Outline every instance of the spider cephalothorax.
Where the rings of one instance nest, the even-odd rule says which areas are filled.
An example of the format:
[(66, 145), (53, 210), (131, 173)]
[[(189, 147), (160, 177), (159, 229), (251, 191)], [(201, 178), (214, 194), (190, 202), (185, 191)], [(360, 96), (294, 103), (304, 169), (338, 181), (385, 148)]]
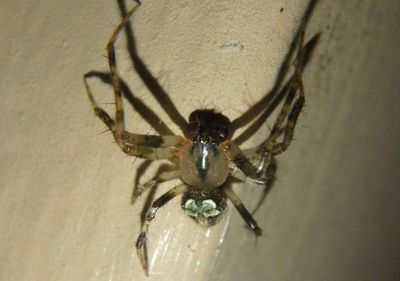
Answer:
[(223, 115), (212, 110), (196, 110), (190, 114), (188, 127), (188, 131), (192, 140), (191, 145), (186, 148), (180, 160), (180, 168), (183, 181), (189, 185), (195, 187), (214, 188), (223, 184), (228, 176), (229, 172), (228, 164), (229, 160), (219, 144), (226, 139), (230, 123), (228, 118)]
[(229, 160), (223, 150), (210, 138), (202, 138), (198, 137), (184, 152), (180, 160), (180, 168), (182, 180), (189, 185), (195, 187), (214, 188), (223, 184), (228, 176), (229, 172), (228, 164)]
[[(218, 222), (227, 207), (227, 199), (232, 203), (257, 237), (263, 232), (231, 187), (231, 182), (235, 179), (234, 172), (240, 171), (243, 176), (264, 187), (264, 195), (268, 192), (274, 181), (276, 166), (275, 156), (285, 151), (292, 140), (295, 126), (305, 100), (301, 74), (307, 58), (319, 36), (316, 36), (304, 47), (304, 35), (306, 23), (316, 1), (311, 0), (288, 55), (290, 59), (297, 48), (297, 53), (294, 60), (295, 70), (285, 85), (277, 88), (274, 99), (283, 98), (284, 102), (269, 136), (261, 144), (242, 151), (234, 139), (230, 139), (234, 127), (226, 116), (211, 109), (196, 110), (191, 113), (188, 122), (182, 117), (148, 70), (135, 54), (133, 62), (138, 73), (168, 115), (178, 117), (172, 120), (184, 131), (185, 136), (168, 134), (159, 136), (130, 133), (125, 128), (121, 88), (126, 95), (127, 89), (118, 76), (114, 46), (117, 36), (129, 20), (136, 7), (128, 11), (120, 24), (116, 27), (107, 45), (110, 73), (106, 78), (93, 72), (88, 73), (83, 77), (88, 96), (95, 113), (111, 131), (119, 147), (128, 155), (150, 160), (169, 160), (175, 169), (161, 172), (139, 188), (135, 189), (132, 197), (133, 201), (144, 191), (160, 183), (179, 178), (181, 183), (166, 192), (152, 203), (146, 212), (136, 244), (137, 250), (143, 266), (148, 274), (147, 236), (148, 228), (155, 216), (158, 209), (177, 195), (182, 195), (181, 206), (187, 215), (197, 222), (204, 225), (212, 225)], [(95, 76), (99, 77), (105, 81), (111, 81), (115, 97), (115, 118), (111, 117), (106, 111), (99, 107), (90, 89), (86, 79)], [(264, 116), (263, 109), (256, 105), (255, 115)], [(249, 127), (259, 127), (260, 121), (253, 116), (253, 122)], [(147, 120), (152, 126), (157, 127), (149, 121), (155, 118)], [(232, 124), (238, 125), (237, 118)], [(158, 95), (165, 95), (158, 100)], [(307, 47), (309, 53), (305, 54)]]

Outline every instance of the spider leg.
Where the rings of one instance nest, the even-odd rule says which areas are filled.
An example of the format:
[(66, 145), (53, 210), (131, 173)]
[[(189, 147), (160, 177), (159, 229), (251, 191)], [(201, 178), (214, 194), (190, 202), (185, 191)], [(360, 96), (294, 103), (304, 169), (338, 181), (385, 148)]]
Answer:
[(132, 205), (140, 195), (146, 190), (150, 189), (154, 187), (160, 183), (174, 179), (179, 177), (180, 175), (180, 170), (173, 170), (171, 171), (164, 171), (162, 172), (158, 175), (154, 177), (142, 185), (136, 187), (132, 194), (131, 201)]
[[(286, 150), (290, 143), (293, 138), (294, 131), (298, 118), (303, 106), (305, 101), (303, 85), (300, 77), (300, 80), (296, 81), (290, 90), (280, 113), (272, 130), (270, 135), (263, 145), (264, 150), (274, 155), (280, 154)], [(283, 141), (276, 143), (277, 139), (283, 134)], [(297, 92), (299, 92), (298, 98), (295, 101), (295, 97)], [(283, 122), (287, 119), (286, 125)], [(290, 107), (292, 109), (289, 111)]]
[[(260, 116), (235, 139), (236, 143), (241, 144), (255, 133), (262, 126), (269, 115), (284, 98), (286, 91), (282, 94), (282, 89), (287, 88), (287, 84), (281, 88), (288, 73), (289, 67), (296, 49), (301, 28), (299, 28), (294, 37), (294, 39), (290, 45), (289, 50), (284, 59), (282, 64), (279, 69), (274, 85), (271, 90), (266, 95), (247, 110), (242, 115), (231, 122), (231, 137), (236, 130), (245, 126), (248, 124), (258, 116)], [(321, 34), (316, 34), (306, 45), (304, 49), (304, 57), (302, 67), (303, 70), (308, 63), (315, 46)], [(299, 27), (305, 27), (307, 24), (319, 0), (309, 0)]]
[(180, 194), (184, 193), (188, 187), (185, 183), (180, 185), (176, 186), (165, 193), (163, 195), (153, 202), (151, 207), (148, 211), (146, 215), (145, 220), (142, 226), (141, 231), (137, 239), (136, 244), (136, 248), (143, 267), (148, 277), (149, 274), (147, 248), (147, 234), (149, 226), (151, 222), (155, 217), (157, 210), (161, 207), (167, 203), (173, 198)]
[[(300, 113), (305, 102), (305, 98), (302, 77), (302, 70), (304, 55), (304, 43), (305, 27), (306, 21), (305, 23), (304, 18), (299, 31), (298, 50), (295, 62), (295, 72), (291, 82), (287, 97), (279, 114), (269, 137), (262, 145), (263, 154), (266, 152), (273, 155), (279, 154), (285, 151), (293, 138), (294, 130)], [(277, 139), (283, 134), (283, 140), (277, 143)]]
[(249, 226), (256, 236), (261, 236), (262, 234), (262, 230), (249, 212), (245, 207), (241, 200), (240, 199), (233, 190), (229, 187), (223, 187), (223, 191), (229, 200), (233, 203), (235, 207), (247, 224)]
[(121, 83), (117, 71), (117, 66), (115, 52), (114, 44), (120, 32), (129, 21), (130, 17), (139, 5), (136, 5), (128, 11), (126, 15), (115, 29), (111, 36), (107, 45), (108, 59), (111, 76), (113, 89), (114, 89), (116, 109), (115, 114), (116, 121), (115, 124), (115, 129), (118, 134), (124, 131), (124, 113), (122, 103), (121, 87)]
[(98, 106), (86, 80), (86, 79), (90, 77), (90, 72), (84, 75), (84, 80), (85, 88), (95, 114), (101, 119), (112, 132), (117, 143), (124, 152), (130, 155), (152, 160), (174, 158), (176, 149), (170, 146), (175, 146), (182, 142), (182, 137), (173, 135), (171, 136), (155, 136), (136, 134), (125, 131), (124, 115), (121, 90), (121, 82), (118, 76), (114, 45), (118, 35), (129, 19), (132, 14), (138, 6), (138, 5), (129, 10), (126, 16), (115, 29), (111, 36), (107, 45), (108, 58), (111, 76), (112, 85), (114, 90), (116, 110), (115, 113), (115, 120), (109, 116), (107, 112)]
[(257, 204), (253, 210), (252, 212), (253, 216), (258, 210), (263, 203), (268, 194), (272, 187), (276, 179), (276, 176), (275, 176), (277, 168), (277, 163), (275, 158), (271, 157), (266, 165), (266, 167), (264, 173), (266, 180), (263, 190), (263, 192)]
[[(154, 75), (150, 71), (143, 60), (139, 56), (136, 44), (136, 41), (132, 25), (128, 23), (125, 28), (126, 39), (127, 43), (128, 51), (134, 68), (136, 72), (143, 82), (144, 84), (171, 120), (174, 123), (178, 126), (185, 136), (188, 136), (187, 128), (188, 124), (185, 118), (181, 114), (176, 107), (164, 89), (159, 83)], [(122, 18), (126, 17), (127, 11), (124, 0), (117, 0)]]
[(85, 77), (84, 81), (85, 87), (95, 113), (105, 124), (113, 134), (116, 142), (125, 153), (129, 155), (143, 158), (151, 160), (166, 159), (171, 159), (176, 156), (176, 148), (171, 147), (177, 145), (182, 142), (182, 137), (178, 136), (160, 136), (148, 135), (134, 134), (124, 131), (120, 133), (116, 128), (116, 122), (110, 117), (106, 111), (98, 106), (92, 94)]
[(243, 154), (247, 159), (251, 159), (260, 158), (259, 163), (256, 167), (257, 174), (259, 177), (254, 179), (250, 178), (247, 179), (255, 183), (263, 186), (263, 193), (260, 198), (256, 206), (252, 212), (253, 216), (257, 212), (260, 207), (271, 189), (276, 179), (277, 162), (274, 156), (270, 154), (261, 154), (257, 153), (257, 146), (249, 149), (243, 150)]
[(254, 182), (258, 184), (264, 184), (266, 179), (262, 178), (262, 173), (260, 173), (258, 168), (253, 165), (249, 160), (243, 153), (239, 147), (240, 146), (236, 145), (233, 141), (227, 141), (221, 144), (223, 150), (228, 154), (230, 158), (237, 167), (247, 176), (249, 180)]
[[(121, 89), (123, 97), (127, 100), (132, 107), (134, 111), (136, 111), (140, 117), (144, 119), (158, 134), (163, 135), (174, 135), (171, 129), (161, 120), (156, 112), (143, 103), (141, 99), (135, 96), (125, 81), (120, 77)], [(84, 75), (87, 80), (94, 78), (98, 79), (105, 84), (112, 86), (111, 73), (109, 72), (94, 71), (90, 71)]]
[[(302, 77), (302, 73), (304, 65), (303, 61), (305, 53), (304, 50), (304, 37), (305, 33), (306, 19), (303, 18), (298, 34), (297, 51), (295, 62), (295, 70), (287, 85), (287, 96), (275, 122), (269, 137), (262, 143), (258, 146), (245, 150), (244, 156), (251, 158), (258, 154), (261, 158), (258, 168), (262, 170), (266, 167), (265, 163), (268, 163), (267, 159), (279, 154), (285, 151), (293, 138), (294, 130), (300, 113), (305, 102), (305, 98)], [(314, 44), (318, 41), (319, 35), (310, 40)], [(283, 135), (283, 140), (277, 143), (277, 139)]]
[[(168, 147), (176, 145), (182, 140), (182, 137), (173, 135), (160, 136), (150, 135), (133, 134), (128, 132), (124, 129), (119, 133), (124, 140), (131, 145), (137, 145), (155, 147)], [(95, 113), (105, 124), (113, 133), (114, 135), (118, 133), (116, 126), (116, 121), (112, 118), (109, 115), (105, 110), (99, 107), (94, 97), (88, 84), (87, 79), (93, 76), (92, 71), (84, 74), (84, 82), (85, 88), (93, 109)]]
[[(276, 86), (266, 95), (271, 96), (272, 94), (271, 101), (267, 103), (267, 106), (260, 116), (237, 137), (233, 140), (239, 145), (240, 145), (245, 141), (255, 134), (265, 123), (267, 119), (271, 114), (287, 96), (288, 90), (290, 88), (294, 78), (296, 74), (294, 72), (292, 75), (284, 85), (281, 89), (275, 88)], [(310, 61), (314, 50), (318, 43), (320, 36), (319, 32), (309, 40), (304, 47), (304, 56), (303, 60), (302, 71), (303, 71)], [(296, 43), (298, 37), (296, 35)], [(233, 126), (234, 130), (236, 128)]]

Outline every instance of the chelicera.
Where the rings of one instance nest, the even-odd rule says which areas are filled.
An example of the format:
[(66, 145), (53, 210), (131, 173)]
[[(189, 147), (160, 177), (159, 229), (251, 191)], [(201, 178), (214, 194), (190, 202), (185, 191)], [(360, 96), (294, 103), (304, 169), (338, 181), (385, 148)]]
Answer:
[[(216, 224), (220, 219), (227, 207), (227, 201), (232, 202), (251, 230), (258, 236), (262, 235), (262, 230), (236, 194), (231, 188), (231, 180), (235, 171), (240, 170), (246, 179), (261, 185), (267, 192), (274, 181), (276, 168), (276, 162), (275, 157), (287, 149), (293, 137), (295, 126), (305, 100), (301, 74), (305, 64), (305, 59), (312, 48), (304, 45), (304, 35), (307, 17), (304, 16), (294, 42), (294, 48), (296, 55), (294, 62), (294, 72), (279, 92), (284, 101), (270, 134), (263, 142), (256, 146), (242, 151), (233, 138), (232, 123), (228, 117), (211, 109), (195, 110), (190, 114), (188, 122), (184, 121), (184, 135), (151, 135), (137, 134), (126, 131), (122, 101), (121, 80), (118, 76), (114, 45), (118, 35), (127, 23), (132, 14), (138, 6), (134, 6), (126, 15), (113, 32), (107, 46), (108, 58), (111, 81), (115, 96), (115, 114), (114, 119), (98, 105), (88, 86), (87, 79), (94, 75), (91, 71), (84, 76), (84, 82), (89, 99), (95, 113), (111, 131), (118, 146), (128, 155), (150, 160), (168, 160), (174, 165), (175, 169), (171, 171), (163, 171), (139, 188), (134, 190), (133, 201), (145, 190), (155, 186), (160, 183), (175, 179), (180, 179), (182, 183), (172, 188), (154, 201), (146, 214), (136, 243), (136, 247), (144, 269), (148, 275), (147, 238), (148, 228), (155, 216), (158, 209), (178, 195), (182, 195), (181, 206), (187, 215), (198, 223), (208, 226)], [(316, 42), (315, 36), (311, 41)]]

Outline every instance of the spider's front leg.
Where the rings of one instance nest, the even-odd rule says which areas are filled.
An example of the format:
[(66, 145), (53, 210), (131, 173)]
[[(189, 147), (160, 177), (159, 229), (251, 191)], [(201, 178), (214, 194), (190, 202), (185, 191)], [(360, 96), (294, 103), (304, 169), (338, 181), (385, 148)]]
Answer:
[[(284, 152), (288, 147), (292, 139), (293, 139), (294, 131), (299, 115), (305, 103), (305, 97), (302, 76), (302, 72), (304, 56), (304, 45), (305, 27), (306, 23), (304, 18), (299, 30), (298, 50), (295, 62), (295, 71), (293, 76), (290, 81), (287, 97), (273, 127), (270, 135), (267, 140), (258, 147), (257, 151), (264, 155), (268, 154), (274, 156)], [(283, 133), (283, 140), (279, 142), (277, 140)]]
[(109, 116), (106, 111), (99, 107), (88, 85), (87, 80), (91, 76), (90, 72), (84, 75), (84, 82), (87, 94), (95, 113), (106, 125), (112, 132), (117, 143), (124, 152), (130, 155), (152, 160), (161, 159), (170, 159), (175, 157), (176, 148), (172, 148), (182, 142), (182, 137), (173, 135), (171, 136), (153, 136), (129, 133), (125, 130), (124, 113), (122, 102), (121, 86), (121, 82), (117, 72), (117, 67), (114, 44), (121, 30), (127, 23), (132, 14), (138, 6), (138, 5), (127, 12), (126, 16), (116, 28), (112, 34), (107, 45), (108, 58), (112, 84), (114, 90), (116, 111), (115, 109), (115, 120)]
[[(264, 201), (267, 195), (271, 189), (274, 183), (276, 178), (275, 176), (277, 168), (277, 163), (275, 157), (271, 155), (264, 155), (259, 162), (257, 166), (252, 165), (251, 161), (249, 159), (257, 158), (258, 154), (256, 153), (256, 149), (254, 148), (249, 149), (242, 152), (238, 146), (232, 142), (230, 142), (229, 145), (226, 145), (226, 151), (230, 156), (232, 160), (239, 169), (246, 175), (248, 180), (257, 184), (263, 186), (263, 193), (253, 211), (252, 212), (253, 216), (256, 213)], [(239, 205), (236, 207), (242, 216), (251, 228), (247, 218), (249, 217), (247, 210), (244, 207), (240, 200), (235, 194), (231, 195), (232, 199), (230, 200), (233, 202), (239, 202), (243, 207), (239, 207)], [(251, 221), (255, 220), (250, 216)]]
[[(303, 85), (300, 74), (299, 75), (290, 90), (286, 100), (273, 128), (270, 135), (266, 141), (262, 145), (261, 153), (267, 153), (274, 156), (279, 154), (285, 151), (288, 147), (293, 138), (294, 132), (295, 127), (300, 113), (305, 103), (305, 99)], [(277, 140), (283, 133), (283, 140), (279, 142)], [(298, 96), (296, 100), (295, 99), (297, 91), (298, 92)], [(285, 119), (287, 120), (286, 124), (284, 124)]]
[(249, 159), (241, 150), (237, 144), (232, 141), (228, 140), (220, 145), (225, 153), (226, 153), (230, 159), (247, 177), (251, 181), (256, 183), (262, 185), (266, 183), (267, 179), (263, 177), (263, 173), (249, 161)]
[(272, 187), (276, 179), (277, 162), (275, 158), (272, 156), (268, 158), (268, 162), (260, 162), (258, 169), (264, 176), (266, 180), (263, 190), (263, 193), (254, 209), (253, 208), (252, 214), (254, 215), (258, 210), (264, 201)]
[(137, 239), (136, 244), (137, 252), (147, 276), (149, 275), (147, 248), (147, 234), (149, 226), (151, 222), (154, 218), (158, 209), (167, 203), (173, 198), (180, 194), (184, 193), (188, 187), (186, 184), (181, 184), (171, 189), (153, 202), (151, 207), (146, 214), (144, 222), (142, 226), (141, 231)]

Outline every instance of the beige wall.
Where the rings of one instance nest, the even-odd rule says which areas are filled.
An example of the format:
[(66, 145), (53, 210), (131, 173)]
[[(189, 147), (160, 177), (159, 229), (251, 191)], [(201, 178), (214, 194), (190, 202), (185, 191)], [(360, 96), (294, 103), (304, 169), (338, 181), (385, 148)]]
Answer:
[[(266, 234), (257, 240), (243, 226), (243, 221), (233, 209), (219, 225), (208, 230), (200, 228), (185, 217), (179, 206), (179, 199), (174, 200), (160, 211), (150, 230), (151, 280), (395, 280), (399, 273), (399, 198), (397, 168), (400, 159), (398, 141), (400, 130), (398, 119), (400, 104), (398, 80), (400, 59), (399, 51), (400, 5), (395, 1), (320, 1), (307, 30), (308, 37), (322, 31), (321, 41), (305, 74), (307, 105), (300, 119), (293, 144), (279, 159), (278, 182), (256, 217)], [(146, 280), (134, 250), (134, 243), (139, 230), (139, 214), (145, 200), (144, 196), (133, 206), (129, 204), (133, 180), (142, 162), (125, 156), (113, 142), (109, 133), (99, 134), (105, 128), (93, 115), (83, 89), (82, 74), (89, 70), (107, 70), (104, 47), (115, 25), (120, 19), (117, 1), (2, 1), (0, 12), (0, 96), (0, 253), (0, 280), (58, 280)], [(133, 19), (140, 54), (185, 117), (196, 108), (215, 107), (233, 120), (271, 88), (278, 68), (284, 56), (307, 1), (184, 1), (145, 0)], [(134, 94), (152, 107), (178, 133), (176, 128), (157, 105), (133, 70), (123, 37), (117, 44), (120, 73), (127, 80)], [(129, 127), (140, 133), (155, 133), (127, 106)], [(256, 201), (260, 191), (256, 186), (236, 186), (249, 208)], [(112, 102), (112, 88), (93, 80), (93, 89), (102, 103)], [(247, 145), (262, 139), (267, 133), (266, 125)], [(143, 174), (142, 181), (154, 175), (154, 165)], [(112, 110), (112, 105), (105, 104), (105, 109)], [(168, 189), (168, 183), (159, 192)]]

